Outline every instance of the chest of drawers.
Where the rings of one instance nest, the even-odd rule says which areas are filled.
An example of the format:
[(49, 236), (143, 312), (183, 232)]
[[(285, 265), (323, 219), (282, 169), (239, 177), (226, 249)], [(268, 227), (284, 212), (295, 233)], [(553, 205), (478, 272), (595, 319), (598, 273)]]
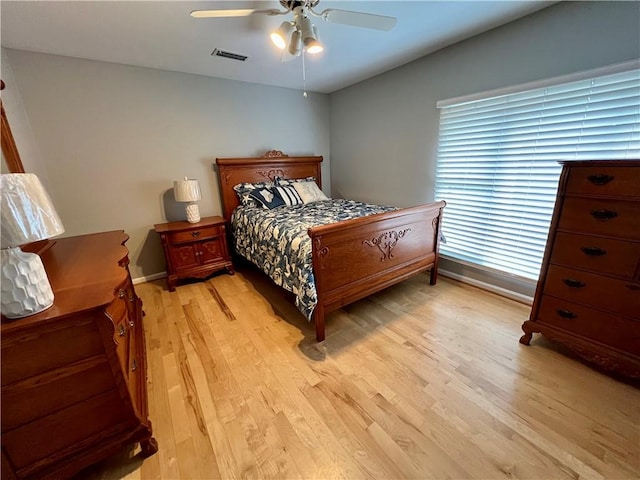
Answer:
[(164, 251), (167, 268), (169, 290), (174, 291), (177, 280), (187, 278), (204, 278), (221, 269), (225, 269), (231, 274), (235, 273), (227, 245), (225, 225), (225, 220), (217, 215), (212, 217), (202, 218), (198, 223), (191, 223), (184, 221), (164, 223), (154, 225), (155, 230), (160, 236)]
[(533, 333), (538, 332), (567, 346), (582, 357), (604, 369), (633, 377), (640, 377), (640, 161), (634, 160), (614, 161), (586, 161), (564, 162), (559, 184), (557, 199), (530, 319), (523, 324), (524, 334), (519, 342), (529, 344)]
[(54, 305), (41, 313), (16, 320), (3, 319), (1, 343), (2, 377), (2, 478), (67, 478), (83, 468), (116, 452), (127, 444), (140, 442), (144, 456), (158, 450), (148, 417), (145, 349), (142, 304), (133, 287), (128, 269), (128, 253), (123, 243), (129, 238), (122, 230), (60, 239), (41, 256), (55, 296)]

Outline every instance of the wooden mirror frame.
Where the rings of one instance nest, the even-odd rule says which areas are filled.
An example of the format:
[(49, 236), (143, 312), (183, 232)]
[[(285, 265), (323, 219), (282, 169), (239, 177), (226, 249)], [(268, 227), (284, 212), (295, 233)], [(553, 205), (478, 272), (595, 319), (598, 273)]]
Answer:
[[(24, 167), (21, 160), (6, 114), (4, 107), (0, 98), (1, 121), (0, 130), (2, 152), (8, 168), (9, 172), (14, 173), (25, 173)], [(0, 90), (5, 89), (5, 83), (0, 79)]]

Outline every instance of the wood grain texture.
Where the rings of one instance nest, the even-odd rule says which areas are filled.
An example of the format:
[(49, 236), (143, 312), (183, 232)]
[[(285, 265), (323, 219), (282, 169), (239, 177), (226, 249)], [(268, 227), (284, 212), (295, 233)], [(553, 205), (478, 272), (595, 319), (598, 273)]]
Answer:
[(539, 336), (527, 347), (519, 344), (520, 326), (530, 307), (442, 278), (437, 288), (429, 288), (427, 274), (421, 274), (327, 315), (332, 326), (324, 344), (315, 343), (314, 328), (298, 311), (287, 295), (256, 270), (242, 268), (236, 276), (218, 275), (204, 282), (178, 286), (175, 292), (167, 292), (162, 281), (135, 286), (144, 303), (149, 369), (149, 407), (160, 449), (157, 454), (143, 461), (130, 449), (80, 474), (82, 479), (269, 478), (478, 478), (631, 479), (640, 476), (640, 390), (596, 371)]

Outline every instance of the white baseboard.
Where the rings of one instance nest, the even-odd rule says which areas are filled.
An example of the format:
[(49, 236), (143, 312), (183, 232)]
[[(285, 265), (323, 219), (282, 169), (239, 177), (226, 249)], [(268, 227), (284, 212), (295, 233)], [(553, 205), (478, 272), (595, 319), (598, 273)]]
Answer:
[[(525, 304), (531, 305), (533, 301), (532, 297), (525, 295), (472, 278), (445, 270), (441, 269), (438, 269), (438, 274), (491, 292)], [(135, 285), (142, 283), (148, 282), (167, 277), (167, 272), (161, 272), (151, 275), (139, 277), (132, 279), (132, 283)]]
[(533, 298), (529, 296), (525, 295), (500, 287), (469, 277), (438, 268), (438, 274), (474, 286), (491, 292), (522, 303), (529, 305), (533, 304)]
[(164, 278), (167, 276), (167, 272), (161, 272), (151, 275), (134, 278), (132, 279), (132, 283), (135, 285), (159, 279)]

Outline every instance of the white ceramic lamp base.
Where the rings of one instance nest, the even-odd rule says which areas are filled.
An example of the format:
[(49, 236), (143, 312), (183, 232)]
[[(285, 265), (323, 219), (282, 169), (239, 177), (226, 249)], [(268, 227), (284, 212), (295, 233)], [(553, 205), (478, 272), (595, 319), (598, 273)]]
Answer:
[(197, 203), (190, 203), (186, 205), (186, 209), (187, 221), (190, 223), (196, 223), (200, 221), (201, 219), (199, 211), (199, 208)]
[(45, 310), (53, 305), (54, 295), (41, 259), (37, 254), (22, 252), (18, 246), (1, 250), (1, 312), (8, 318), (22, 318)]

